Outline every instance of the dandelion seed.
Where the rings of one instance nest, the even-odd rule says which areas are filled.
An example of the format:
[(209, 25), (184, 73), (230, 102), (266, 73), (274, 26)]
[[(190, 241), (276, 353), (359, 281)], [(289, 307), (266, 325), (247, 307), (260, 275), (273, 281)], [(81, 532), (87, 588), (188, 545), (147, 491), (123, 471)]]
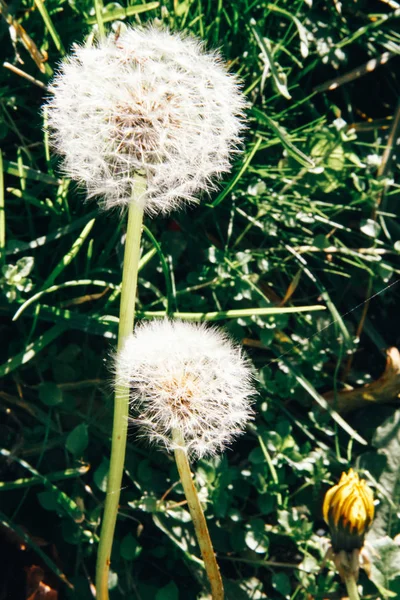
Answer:
[[(145, 436), (169, 450), (183, 447), (187, 454), (196, 458), (222, 451), (236, 436), (243, 432), (246, 423), (252, 416), (251, 401), (254, 391), (249, 364), (239, 349), (234, 346), (227, 336), (214, 328), (182, 322), (164, 320), (144, 323), (136, 327), (135, 333), (130, 336), (116, 359), (116, 370), (117, 382), (130, 386), (131, 407), (137, 422)], [(184, 442), (179, 445), (173, 435), (176, 431)]]
[(213, 189), (215, 180), (230, 169), (232, 155), (237, 151), (243, 126), (243, 111), (245, 103), (236, 77), (228, 73), (218, 52), (205, 52), (203, 43), (194, 38), (149, 27), (145, 29), (128, 28), (119, 38), (113, 33), (93, 47), (77, 47), (61, 66), (50, 87), (51, 96), (47, 107), (51, 139), (57, 152), (64, 156), (65, 173), (86, 186), (89, 197), (99, 196), (106, 208), (125, 207), (134, 195), (135, 177), (141, 176), (147, 179), (147, 188), (137, 200), (149, 214), (167, 213), (183, 204), (195, 202), (197, 194)]

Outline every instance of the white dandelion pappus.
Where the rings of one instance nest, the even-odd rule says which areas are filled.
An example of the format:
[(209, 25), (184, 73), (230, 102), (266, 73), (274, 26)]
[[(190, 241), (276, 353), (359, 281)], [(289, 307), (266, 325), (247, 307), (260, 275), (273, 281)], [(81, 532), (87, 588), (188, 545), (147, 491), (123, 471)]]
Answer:
[(170, 451), (179, 447), (172, 440), (173, 431), (178, 431), (184, 438), (184, 448), (191, 457), (198, 458), (220, 452), (238, 435), (242, 433), (247, 421), (252, 418), (251, 398), (255, 395), (250, 367), (248, 361), (224, 333), (214, 328), (179, 321), (156, 320), (139, 324), (115, 359), (116, 381), (120, 384), (129, 386), (133, 415), (144, 436), (152, 442), (157, 442)]
[(149, 27), (144, 29), (129, 28), (119, 36), (111, 34), (95, 47), (77, 47), (61, 66), (50, 87), (51, 97), (47, 104), (50, 138), (56, 151), (64, 157), (64, 169), (67, 175), (85, 184), (89, 197), (100, 196), (105, 208), (124, 207), (130, 202), (136, 177), (143, 174), (147, 180), (147, 190), (139, 200), (149, 214), (167, 213), (187, 202), (196, 202), (196, 194), (213, 189), (213, 181), (229, 170), (232, 156), (237, 151), (243, 127), (243, 110), (246, 106), (237, 78), (228, 73), (218, 52), (205, 52), (203, 43), (197, 39), (164, 30)]

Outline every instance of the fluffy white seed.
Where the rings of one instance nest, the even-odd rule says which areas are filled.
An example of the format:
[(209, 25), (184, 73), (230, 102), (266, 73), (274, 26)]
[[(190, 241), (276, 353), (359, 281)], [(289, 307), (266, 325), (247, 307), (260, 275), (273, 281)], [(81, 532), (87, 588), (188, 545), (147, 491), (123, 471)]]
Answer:
[(229, 170), (232, 155), (237, 149), (243, 127), (243, 110), (245, 103), (236, 77), (228, 73), (217, 52), (206, 52), (202, 43), (196, 39), (152, 27), (144, 29), (129, 28), (118, 37), (113, 33), (94, 47), (77, 47), (61, 66), (50, 87), (51, 96), (47, 105), (51, 139), (57, 152), (64, 156), (65, 173), (86, 186), (89, 197), (99, 196), (107, 208), (127, 206), (132, 196), (135, 179), (138, 175), (145, 175), (148, 181), (147, 191), (139, 199), (148, 213), (166, 213), (186, 202), (195, 202), (198, 193), (213, 189), (214, 180)]
[(118, 383), (130, 386), (131, 403), (133, 415), (144, 436), (171, 451), (176, 447), (172, 439), (172, 434), (175, 429), (183, 436), (186, 450), (190, 456), (198, 458), (222, 451), (238, 434), (242, 433), (246, 423), (252, 416), (251, 401), (254, 391), (249, 363), (224, 333), (214, 328), (177, 321), (156, 320), (138, 325), (117, 356), (115, 366)]

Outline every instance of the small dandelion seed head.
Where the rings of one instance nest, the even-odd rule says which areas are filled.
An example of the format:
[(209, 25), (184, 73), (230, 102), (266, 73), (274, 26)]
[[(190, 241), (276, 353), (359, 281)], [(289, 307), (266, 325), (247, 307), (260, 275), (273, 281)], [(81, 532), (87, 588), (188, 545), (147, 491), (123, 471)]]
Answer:
[(130, 387), (131, 402), (133, 415), (143, 434), (153, 442), (157, 442), (169, 451), (178, 447), (173, 441), (173, 432), (177, 431), (184, 438), (185, 449), (190, 456), (198, 458), (220, 452), (238, 435), (242, 433), (247, 421), (252, 417), (253, 412), (251, 407), (254, 390), (249, 363), (238, 348), (234, 346), (225, 334), (214, 328), (179, 321), (155, 320), (138, 325), (116, 357), (115, 366), (117, 382)]
[(52, 143), (57, 152), (64, 156), (64, 169), (67, 175), (85, 185), (89, 197), (99, 196), (106, 208), (125, 207), (132, 197), (136, 178), (141, 175), (147, 178), (147, 189), (138, 200), (149, 214), (167, 213), (187, 202), (195, 202), (198, 193), (212, 190), (216, 179), (229, 170), (232, 157), (240, 145), (245, 103), (237, 78), (227, 72), (218, 52), (206, 52), (200, 40), (148, 26), (144, 29), (129, 28), (118, 37), (113, 33), (94, 47), (77, 47), (61, 66), (50, 87), (51, 96), (47, 104), (48, 120)]

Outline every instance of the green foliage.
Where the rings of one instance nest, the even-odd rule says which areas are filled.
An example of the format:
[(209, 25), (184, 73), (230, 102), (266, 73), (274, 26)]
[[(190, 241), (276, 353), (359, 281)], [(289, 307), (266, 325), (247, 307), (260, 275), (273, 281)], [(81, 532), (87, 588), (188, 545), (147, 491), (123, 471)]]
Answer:
[(47, 382), (43, 382), (39, 387), (38, 395), (40, 400), (47, 406), (55, 406), (63, 402), (63, 398), (62, 391), (55, 383)]
[[(380, 375), (384, 367), (383, 348), (399, 344), (398, 281), (399, 274), (398, 159), (387, 145), (396, 115), (399, 92), (398, 55), (400, 48), (396, 3), (367, 0), (352, 2), (284, 0), (272, 4), (258, 0), (213, 0), (112, 3), (102, 6), (101, 0), (48, 0), (35, 2), (8, 3), (8, 16), (18, 21), (29, 37), (28, 48), (14, 38), (1, 1), (0, 62), (14, 64), (32, 79), (3, 66), (0, 71), (0, 162), (4, 171), (0, 180), (1, 324), (1, 476), (2, 526), (28, 548), (30, 563), (44, 566), (47, 581), (69, 598), (89, 600), (106, 487), (112, 417), (110, 359), (116, 334), (125, 220), (83, 202), (84, 193), (61, 175), (56, 158), (50, 155), (45, 119), (41, 108), (50, 76), (73, 43), (91, 39), (100, 31), (155, 19), (174, 30), (188, 30), (204, 39), (209, 47), (218, 47), (242, 79), (249, 105), (245, 152), (217, 191), (194, 209), (145, 222), (139, 278), (138, 317), (177, 312), (189, 318), (215, 318), (245, 349), (253, 363), (259, 391), (253, 424), (225, 455), (193, 464), (195, 479), (204, 506), (229, 600), (338, 597), (344, 591), (331, 563), (321, 568), (329, 534), (320, 514), (324, 492), (351, 465), (369, 480), (378, 501), (376, 520), (369, 536), (371, 579), (362, 571), (359, 582), (368, 598), (399, 596), (399, 412), (394, 406), (367, 406), (353, 414), (341, 416), (323, 397), (325, 391), (366, 384)], [(207, 585), (177, 472), (169, 456), (137, 439), (134, 423), (130, 433), (110, 577), (111, 599), (195, 600), (205, 597)], [(268, 315), (265, 310), (281, 308), (324, 305), (327, 311)], [(376, 69), (364, 66), (376, 58)]]
[(88, 429), (86, 423), (81, 423), (74, 428), (68, 435), (66, 442), (66, 447), (68, 451), (76, 457), (81, 456), (87, 447), (89, 442), (88, 435)]
[(22, 257), (15, 264), (7, 264), (2, 266), (2, 273), (3, 277), (0, 280), (0, 284), (4, 294), (9, 302), (13, 302), (21, 298), (21, 294), (30, 292), (33, 286), (32, 280), (28, 277), (32, 270), (34, 265), (34, 261), (33, 257)]
[[(400, 533), (399, 525), (395, 514), (400, 497), (400, 411), (396, 410), (393, 414), (384, 421), (376, 430), (371, 443), (377, 448), (377, 454), (367, 461), (372, 463), (370, 467), (378, 483), (384, 491), (385, 497), (378, 507), (376, 516), (369, 536), (373, 538), (378, 538), (387, 534), (393, 537)], [(373, 463), (377, 464), (377, 468), (372, 469)]]
[(376, 554), (371, 566), (371, 579), (383, 596), (385, 598), (398, 597), (398, 591), (400, 588), (400, 548), (394, 541), (387, 536), (377, 539), (372, 546), (373, 550)]
[(179, 591), (176, 585), (172, 580), (171, 582), (162, 588), (157, 591), (156, 596), (155, 595), (156, 600), (178, 600), (179, 596)]

